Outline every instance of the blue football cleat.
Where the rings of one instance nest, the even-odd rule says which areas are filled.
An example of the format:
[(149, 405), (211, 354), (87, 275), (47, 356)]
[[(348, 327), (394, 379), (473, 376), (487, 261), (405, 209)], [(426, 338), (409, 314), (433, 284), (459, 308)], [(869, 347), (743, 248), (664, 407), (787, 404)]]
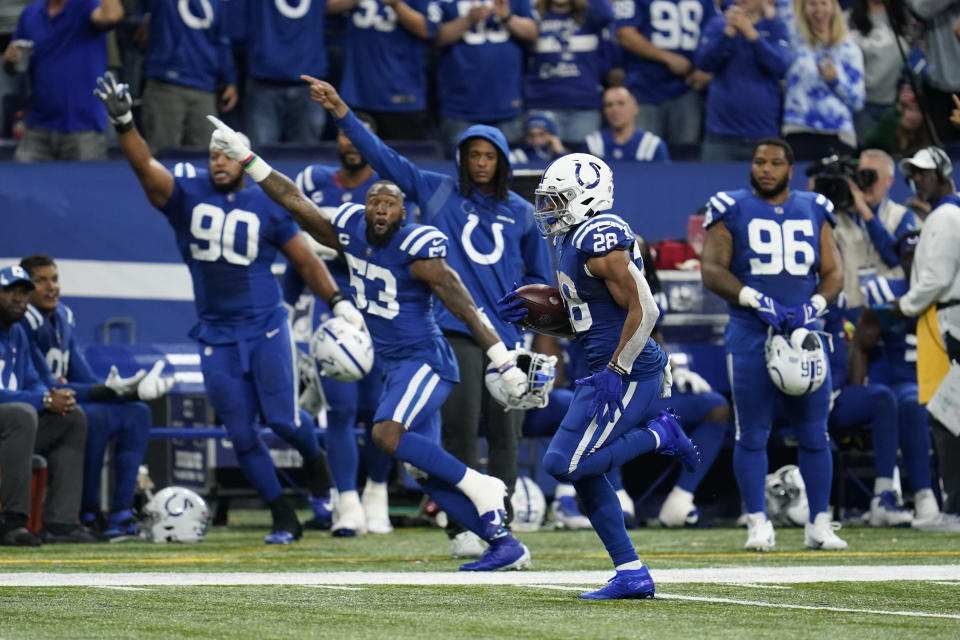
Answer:
[(313, 513), (313, 517), (305, 522), (304, 526), (309, 529), (326, 530), (331, 528), (333, 515), (333, 508), (332, 501), (329, 495), (322, 497), (315, 497), (311, 495), (307, 497)]
[(489, 541), (501, 536), (506, 532), (505, 525), (505, 519), (506, 515), (505, 511), (500, 509), (485, 512), (480, 516), (481, 522), (484, 528), (480, 537), (484, 540)]
[(460, 571), (493, 571), (520, 570), (530, 566), (531, 562), (530, 552), (526, 546), (511, 535), (507, 535), (491, 542), (490, 546), (484, 551), (480, 559), (475, 562), (460, 565)]
[(270, 544), (287, 545), (296, 541), (299, 538), (289, 531), (281, 530), (273, 531), (264, 538), (265, 544)]
[(607, 585), (595, 591), (583, 593), (578, 597), (582, 599), (641, 599), (654, 597), (655, 586), (646, 566), (636, 570), (627, 570), (617, 571), (615, 576), (608, 581)]
[(136, 522), (130, 509), (125, 509), (118, 512), (111, 513), (107, 521), (108, 525), (103, 532), (106, 537), (112, 539), (135, 536), (137, 535), (137, 529)]
[(699, 450), (689, 437), (685, 433), (679, 421), (679, 416), (672, 408), (665, 411), (661, 411), (657, 417), (649, 423), (648, 428), (656, 432), (660, 439), (660, 445), (656, 451), (661, 454), (677, 457), (688, 472), (695, 471), (700, 461), (700, 455)]

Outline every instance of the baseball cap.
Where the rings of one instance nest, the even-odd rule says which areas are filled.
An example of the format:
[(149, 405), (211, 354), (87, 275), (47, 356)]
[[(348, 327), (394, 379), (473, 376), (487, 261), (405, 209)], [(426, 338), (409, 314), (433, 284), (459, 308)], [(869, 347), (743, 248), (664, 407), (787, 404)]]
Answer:
[(0, 270), (0, 287), (7, 288), (12, 286), (18, 282), (25, 282), (28, 286), (28, 290), (33, 290), (35, 286), (30, 279), (26, 271), (20, 265), (11, 265)]
[(553, 135), (557, 135), (558, 131), (556, 120), (552, 113), (548, 112), (536, 112), (528, 116), (523, 123), (523, 131), (526, 132), (535, 127), (543, 128)]
[(909, 176), (916, 170), (939, 170), (944, 177), (949, 177), (952, 173), (952, 165), (949, 157), (943, 150), (936, 147), (929, 146), (921, 149), (915, 153), (912, 157), (902, 159), (899, 164), (899, 168), (905, 176)]

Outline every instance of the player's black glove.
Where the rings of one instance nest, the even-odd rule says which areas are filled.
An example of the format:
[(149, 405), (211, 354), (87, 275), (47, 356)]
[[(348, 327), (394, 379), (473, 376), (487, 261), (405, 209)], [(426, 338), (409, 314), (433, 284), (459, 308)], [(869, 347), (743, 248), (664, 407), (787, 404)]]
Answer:
[(119, 133), (123, 133), (134, 127), (132, 112), (132, 97), (127, 84), (118, 83), (112, 72), (107, 71), (104, 76), (97, 79), (99, 89), (94, 89), (95, 94), (106, 106), (109, 119)]

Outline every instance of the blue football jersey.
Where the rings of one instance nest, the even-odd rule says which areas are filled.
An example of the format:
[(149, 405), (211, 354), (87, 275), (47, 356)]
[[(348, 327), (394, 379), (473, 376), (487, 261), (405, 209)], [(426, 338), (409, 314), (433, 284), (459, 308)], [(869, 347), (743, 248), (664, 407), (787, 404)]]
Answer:
[[(917, 383), (917, 353), (916, 318), (900, 318), (887, 309), (875, 309), (882, 329), (880, 348), (885, 371), (883, 376), (886, 383), (891, 384), (907, 382)], [(909, 289), (909, 283), (905, 278), (885, 278), (872, 282), (868, 279), (861, 278), (861, 286), (872, 287), (882, 287), (882, 291), (873, 290), (870, 295), (871, 299), (898, 298), (906, 294)]]
[[(70, 382), (91, 383), (99, 383), (99, 379), (92, 371), (82, 353), (76, 346), (75, 339), (76, 321), (73, 311), (60, 301), (51, 318), (45, 317), (43, 313), (31, 304), (28, 308), (21, 323), (32, 343), (37, 349), (54, 379), (58, 380), (62, 378)], [(35, 362), (38, 373), (43, 376), (43, 369)]]
[[(713, 0), (613, 0), (616, 28), (633, 26), (656, 47), (693, 59), (698, 46), (701, 30), (717, 12)], [(675, 75), (662, 64), (631, 54), (624, 51), (625, 83), (641, 103), (658, 104), (686, 93), (689, 89), (683, 77)]]
[[(408, 31), (400, 24), (395, 10), (380, 0), (360, 0), (350, 14), (344, 46), (344, 66), (339, 91), (344, 100), (355, 109), (383, 112), (421, 111), (426, 109), (426, 42)], [(441, 10), (430, 0), (410, 0), (409, 6), (425, 16), (429, 38), (434, 37)]]
[[(793, 306), (804, 304), (814, 294), (819, 280), (820, 236), (823, 223), (835, 225), (832, 202), (819, 193), (793, 191), (786, 202), (780, 205), (769, 204), (746, 189), (719, 193), (710, 198), (706, 209), (704, 226), (708, 228), (721, 220), (732, 235), (733, 249), (730, 270), (742, 283), (755, 289), (784, 305)], [(767, 325), (757, 317), (753, 309), (728, 302), (730, 318), (726, 334), (727, 351), (733, 352), (757, 349), (767, 332)]]
[(328, 69), (327, 52), (324, 41), (327, 0), (302, 0), (295, 2), (288, 0), (243, 0), (245, 9), (241, 27), (244, 31), (248, 72), (255, 78), (297, 84), (301, 83), (300, 74), (307, 74), (324, 79)]
[(823, 331), (830, 335), (830, 340), (824, 340), (824, 345), (828, 357), (833, 390), (846, 386), (848, 374), (848, 341), (846, 327), (847, 318), (844, 313), (835, 303), (828, 307), (826, 312), (822, 318)]
[[(623, 218), (611, 213), (601, 213), (555, 239), (555, 250), (558, 281), (577, 340), (582, 344), (590, 370), (594, 372), (602, 370), (609, 362), (621, 339), (623, 326), (627, 313), (613, 298), (603, 280), (589, 274), (585, 264), (591, 257), (604, 255), (615, 250), (629, 250), (634, 265), (643, 273), (643, 262), (633, 233)], [(633, 364), (632, 370), (623, 379), (632, 380), (658, 375), (667, 362), (668, 356), (653, 339), (649, 338)]]
[(265, 333), (285, 314), (279, 285), (270, 268), (279, 250), (300, 231), (287, 211), (275, 203), (257, 186), (228, 193), (217, 192), (210, 182), (206, 171), (198, 171), (190, 167), (185, 173), (188, 177), (177, 177), (172, 197), (161, 210), (173, 228), (180, 253), (191, 274), (199, 322), (190, 332), (191, 337), (208, 344), (228, 344)]
[(611, 129), (605, 128), (587, 135), (585, 139), (585, 146), (588, 153), (604, 159), (618, 161), (661, 162), (669, 162), (669, 153), (666, 143), (658, 136), (642, 129), (637, 129), (630, 139), (622, 143), (616, 142), (613, 138)]
[(455, 359), (443, 358), (443, 362), (436, 362), (435, 353), (451, 353), (436, 321), (433, 309), (434, 297), (429, 284), (411, 274), (410, 264), (416, 260), (446, 257), (448, 245), (447, 237), (436, 228), (428, 225), (410, 224), (401, 227), (385, 247), (368, 244), (366, 237), (367, 224), (362, 204), (344, 204), (336, 214), (332, 223), (339, 233), (341, 247), (350, 269), (350, 288), (357, 308), (362, 311), (378, 356), (404, 358), (419, 355), (435, 366), (441, 377), (451, 380), (459, 380)]

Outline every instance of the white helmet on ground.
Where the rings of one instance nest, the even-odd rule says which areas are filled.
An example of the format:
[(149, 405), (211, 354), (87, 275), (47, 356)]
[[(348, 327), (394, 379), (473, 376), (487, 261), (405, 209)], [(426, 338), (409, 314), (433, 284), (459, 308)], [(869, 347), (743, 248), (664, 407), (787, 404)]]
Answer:
[(520, 532), (530, 532), (538, 530), (543, 522), (546, 514), (546, 501), (542, 491), (533, 479), (528, 476), (519, 476), (516, 481), (515, 490), (511, 498), (511, 502), (513, 509), (513, 519), (510, 526), (513, 531)]
[(193, 491), (184, 487), (172, 486), (163, 489), (155, 494), (144, 508), (145, 520), (142, 531), (145, 538), (157, 542), (199, 542), (203, 540), (207, 526), (209, 510), (203, 498)]
[(508, 393), (504, 387), (499, 371), (491, 363), (487, 368), (485, 376), (485, 383), (488, 390), (496, 401), (508, 409), (521, 410), (543, 408), (548, 404), (550, 392), (553, 388), (556, 376), (556, 369), (557, 357), (529, 351), (520, 347), (515, 352), (517, 366), (528, 375), (525, 390), (519, 397)]
[(557, 159), (547, 167), (535, 192), (535, 219), (542, 236), (560, 235), (597, 212), (611, 209), (613, 201), (613, 184), (612, 171), (604, 161), (592, 155), (583, 153), (572, 153)]
[(341, 317), (332, 316), (320, 325), (311, 338), (310, 347), (311, 356), (319, 363), (323, 375), (332, 379), (345, 382), (360, 380), (370, 372), (374, 361), (374, 350), (369, 334), (351, 324)]
[(828, 362), (822, 341), (817, 334), (801, 327), (793, 331), (789, 337), (778, 334), (769, 334), (765, 346), (765, 357), (768, 374), (778, 389), (789, 395), (798, 396), (813, 393), (823, 384), (828, 372)]
[(779, 525), (803, 526), (809, 521), (809, 509), (805, 489), (805, 484), (799, 470), (796, 465), (787, 465), (766, 476), (766, 486), (765, 490), (767, 513), (770, 520)]

